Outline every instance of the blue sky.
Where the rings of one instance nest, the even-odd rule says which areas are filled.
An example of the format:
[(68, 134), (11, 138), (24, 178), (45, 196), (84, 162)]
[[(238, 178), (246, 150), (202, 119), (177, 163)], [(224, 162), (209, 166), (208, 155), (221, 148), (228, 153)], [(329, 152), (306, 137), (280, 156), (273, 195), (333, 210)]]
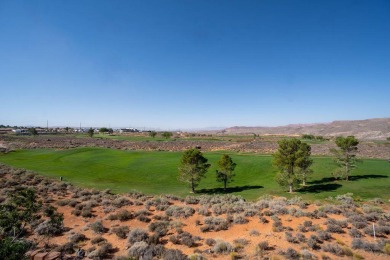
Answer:
[(114, 127), (125, 126), (170, 129), (240, 126), (273, 126), (294, 123), (308, 123), (347, 119), (363, 119), (390, 116), (390, 0), (361, 1), (355, 0), (314, 1), (310, 0), (203, 1), (199, 0), (162, 1), (1, 1), (0, 2), (0, 124), (21, 125), (45, 125), (70, 126), (108, 126)]

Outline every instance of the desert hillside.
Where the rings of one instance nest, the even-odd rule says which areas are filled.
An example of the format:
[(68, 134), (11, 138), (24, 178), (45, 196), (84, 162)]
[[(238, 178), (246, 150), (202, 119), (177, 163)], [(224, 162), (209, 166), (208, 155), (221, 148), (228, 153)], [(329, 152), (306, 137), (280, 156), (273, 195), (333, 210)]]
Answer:
[(390, 118), (379, 118), (375, 119), (342, 121), (335, 121), (328, 123), (304, 124), (296, 124), (274, 127), (251, 127), (237, 126), (225, 129), (224, 133), (239, 134), (253, 133), (263, 135), (267, 134), (274, 135), (296, 135), (309, 134), (325, 136), (342, 136), (353, 135), (360, 139), (365, 139), (378, 140), (385, 139), (390, 136)]

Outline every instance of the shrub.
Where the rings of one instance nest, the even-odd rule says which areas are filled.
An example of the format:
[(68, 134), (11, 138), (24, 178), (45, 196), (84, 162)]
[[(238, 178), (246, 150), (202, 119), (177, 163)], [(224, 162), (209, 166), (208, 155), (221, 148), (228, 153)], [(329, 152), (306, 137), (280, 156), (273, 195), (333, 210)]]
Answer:
[(212, 238), (207, 238), (205, 242), (208, 246), (212, 246), (215, 245), (216, 241)]
[(386, 243), (383, 250), (386, 254), (390, 255), (390, 243)]
[(359, 238), (363, 236), (363, 235), (358, 229), (354, 228), (352, 228), (352, 229), (348, 231), (349, 235), (354, 238)]
[(102, 242), (106, 242), (107, 240), (101, 236), (98, 236), (94, 238), (91, 240), (92, 245), (93, 244), (98, 244)]
[(335, 233), (344, 233), (344, 231), (342, 227), (338, 225), (332, 224), (328, 224), (327, 227), (326, 231), (328, 232)]
[(258, 236), (261, 234), (256, 230), (253, 229), (249, 231), (250, 236)]
[(167, 233), (169, 225), (170, 224), (169, 221), (158, 221), (151, 223), (148, 227), (149, 231), (159, 233), (157, 234), (165, 235)]
[(210, 215), (210, 212), (208, 206), (200, 206), (198, 209), (198, 213), (199, 215), (208, 216)]
[(301, 250), (300, 254), (302, 259), (305, 260), (313, 260), (317, 259), (317, 257), (309, 251), (305, 249)]
[(104, 233), (106, 229), (104, 227), (101, 222), (102, 221), (97, 221), (95, 222), (90, 224), (89, 226), (95, 233), (99, 234)]
[(164, 252), (163, 256), (163, 260), (186, 260), (188, 259), (186, 255), (181, 251), (176, 249), (168, 249)]
[(121, 226), (117, 227), (113, 227), (111, 230), (112, 233), (116, 234), (117, 237), (118, 235), (118, 237), (123, 239), (127, 238), (127, 236), (129, 232), (129, 227), (127, 226)]
[(182, 206), (170, 205), (165, 212), (168, 216), (179, 218), (184, 217), (182, 218), (187, 218), (195, 213), (195, 210), (192, 208), (187, 206), (181, 207)]
[(209, 217), (205, 218), (204, 222), (207, 226), (209, 231), (210, 230), (218, 231), (223, 230), (227, 230), (229, 225), (228, 226), (228, 222), (226, 219), (215, 217)]
[(233, 219), (233, 223), (236, 224), (244, 224), (248, 222), (248, 221), (245, 217), (245, 216), (241, 214), (237, 214), (235, 215), (234, 215)]
[(74, 243), (70, 242), (68, 242), (56, 248), (56, 251), (65, 253), (66, 254), (73, 254), (75, 252), (74, 249)]
[(134, 244), (136, 242), (147, 241), (149, 237), (147, 232), (144, 230), (139, 228), (135, 228), (130, 232), (128, 237), (128, 241), (130, 244)]
[(138, 242), (135, 242), (130, 248), (128, 252), (129, 256), (138, 259), (142, 258), (146, 252), (148, 248), (148, 244), (146, 242), (142, 241)]
[(318, 239), (321, 241), (327, 241), (331, 239), (332, 237), (330, 233), (329, 235), (329, 233), (325, 231), (319, 230), (317, 233)]
[(323, 245), (322, 249), (324, 250), (322, 251), (328, 252), (337, 256), (344, 256), (344, 252), (343, 248), (342, 248), (337, 244), (333, 243), (329, 243), (324, 245)]
[(352, 242), (352, 248), (357, 249), (363, 249), (364, 251), (373, 252), (380, 252), (382, 251), (378, 244), (366, 242), (361, 239), (357, 238), (354, 238)]
[(73, 242), (71, 243), (75, 244), (79, 242), (84, 241), (87, 239), (85, 235), (83, 234), (77, 233), (73, 235), (69, 238), (70, 242)]
[(133, 218), (133, 214), (130, 212), (126, 210), (120, 210), (116, 215), (118, 220), (122, 221), (126, 221), (131, 219)]
[(213, 248), (213, 252), (217, 253), (218, 254), (226, 254), (232, 251), (232, 247), (231, 244), (225, 241), (221, 240), (217, 240), (216, 243)]
[(299, 255), (300, 256), (298, 252), (292, 248), (288, 248), (284, 254), (287, 260), (288, 259), (299, 259)]

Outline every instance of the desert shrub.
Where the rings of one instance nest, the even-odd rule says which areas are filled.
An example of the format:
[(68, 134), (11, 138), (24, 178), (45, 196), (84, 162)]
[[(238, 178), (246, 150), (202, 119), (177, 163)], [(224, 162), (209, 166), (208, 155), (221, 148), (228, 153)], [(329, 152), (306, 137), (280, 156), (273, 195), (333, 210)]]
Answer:
[(213, 252), (217, 253), (218, 254), (226, 254), (232, 251), (232, 247), (231, 244), (225, 241), (221, 240), (217, 240), (214, 246), (213, 247)]
[(116, 215), (118, 220), (122, 221), (126, 221), (133, 218), (133, 214), (127, 210), (120, 210)]
[(258, 214), (258, 210), (251, 208), (247, 208), (249, 209), (245, 209), (244, 214), (244, 216), (248, 217), (252, 217)]
[(134, 244), (136, 242), (147, 241), (149, 237), (147, 232), (145, 230), (138, 228), (132, 229), (128, 236), (128, 241), (130, 244)]
[(305, 235), (304, 235), (301, 233), (297, 233), (296, 236), (296, 238), (298, 241), (304, 243), (302, 242), (306, 242), (306, 239)]
[(133, 202), (128, 199), (125, 197), (120, 197), (118, 198), (117, 198), (111, 201), (111, 203), (114, 207), (119, 208), (124, 207), (122, 206), (133, 205)]
[(374, 222), (379, 220), (380, 216), (379, 214), (375, 212), (370, 212), (372, 213), (365, 214), (365, 217), (367, 221), (371, 221)]
[(91, 240), (92, 245), (93, 244), (98, 244), (104, 242), (108, 241), (107, 240), (101, 236), (98, 236), (94, 238)]
[(128, 253), (130, 257), (134, 257), (136, 259), (142, 259), (142, 258), (146, 252), (148, 248), (148, 244), (146, 242), (142, 241), (138, 242), (135, 242), (130, 248), (128, 252)]
[(259, 222), (265, 224), (269, 222), (270, 221), (266, 220), (268, 219), (262, 216), (259, 217)]
[(199, 215), (208, 216), (210, 215), (210, 212), (208, 206), (200, 206), (197, 211), (198, 211), (198, 213)]
[(71, 215), (72, 214), (76, 216), (80, 216), (81, 214), (81, 210), (77, 209), (75, 209), (71, 211)]
[(100, 259), (104, 259), (110, 257), (110, 255), (113, 251), (113, 248), (111, 244), (109, 243), (102, 243), (99, 248), (95, 250), (88, 254), (88, 258), (93, 259), (99, 260)]
[(344, 231), (342, 227), (338, 225), (332, 224), (328, 224), (327, 227), (326, 231), (332, 233), (344, 233)]
[(314, 250), (316, 250), (320, 248), (320, 247), (318, 243), (318, 238), (314, 235), (312, 235), (312, 237), (311, 235), (307, 241), (307, 243), (308, 247)]
[(282, 252), (280, 253), (284, 255), (286, 259), (299, 259), (300, 256), (298, 252), (292, 248), (288, 248), (285, 252)]
[(112, 234), (113, 233), (120, 238), (124, 239), (128, 237), (127, 236), (129, 232), (129, 227), (127, 226), (121, 226), (117, 227), (113, 227), (111, 230)]
[[(386, 235), (390, 234), (390, 226), (375, 226), (375, 235), (378, 237), (386, 237)], [(365, 234), (369, 235), (373, 237), (374, 235), (374, 231), (372, 226), (368, 226), (362, 230), (366, 233)]]
[(249, 242), (249, 241), (243, 238), (237, 238), (239, 239), (235, 239), (233, 242), (235, 245), (237, 249), (237, 245), (242, 246), (244, 246), (248, 244)]
[(351, 237), (356, 238), (364, 237), (363, 236), (362, 232), (361, 232), (357, 229), (355, 228), (353, 228), (349, 230), (348, 233)]
[(339, 244), (333, 243), (328, 243), (322, 246), (323, 251), (328, 252), (337, 256), (345, 256), (343, 248), (338, 245)]
[(233, 216), (233, 223), (236, 224), (244, 224), (248, 222), (248, 221), (243, 214), (237, 214)]
[(10, 237), (5, 237), (7, 238), (0, 239), (0, 259), (7, 259), (11, 260), (26, 259), (25, 254), (32, 246), (30, 242), (23, 240), (14, 239)]
[(193, 254), (188, 256), (188, 260), (205, 260), (208, 258), (206, 258), (200, 253), (195, 253)]
[(352, 248), (355, 249), (363, 249), (364, 251), (373, 252), (381, 252), (381, 248), (376, 243), (372, 243), (366, 242), (361, 239), (357, 238), (356, 238), (352, 240)]
[(184, 217), (182, 218), (187, 218), (191, 216), (195, 213), (195, 210), (192, 208), (187, 206), (181, 207), (183, 206), (170, 205), (165, 212), (167, 216), (179, 218)]
[(56, 251), (65, 253), (66, 254), (73, 254), (75, 252), (74, 249), (74, 243), (70, 242), (68, 242), (64, 244), (59, 246), (55, 249)]
[(212, 238), (207, 238), (205, 242), (208, 246), (212, 246), (215, 245), (216, 241)]
[(343, 212), (336, 206), (331, 204), (327, 204), (322, 206), (319, 208), (319, 212), (320, 211), (324, 212), (328, 214), (334, 214), (339, 215)]
[(92, 217), (93, 215), (92, 216), (92, 212), (91, 208), (83, 208), (80, 215), (83, 217), (88, 218)]
[(158, 221), (151, 223), (148, 227), (149, 231), (159, 233), (157, 234), (165, 235), (167, 233), (170, 222), (168, 221)]
[(249, 235), (252, 236), (259, 236), (260, 234), (257, 230), (253, 229), (249, 231)]
[(138, 215), (137, 217), (137, 221), (138, 220), (142, 222), (148, 223), (152, 220), (146, 215), (140, 214), (142, 215)]
[(220, 231), (221, 230), (227, 230), (229, 225), (227, 220), (222, 218), (214, 217), (206, 217), (204, 221), (208, 228), (208, 230)]
[(291, 232), (285, 232), (285, 237), (287, 242), (292, 243), (299, 243), (298, 239), (293, 236)]
[(89, 224), (89, 226), (95, 233), (100, 234), (105, 232), (105, 230), (106, 230), (101, 222), (102, 221), (96, 221), (96, 222)]
[(363, 212), (367, 214), (370, 213), (383, 213), (383, 209), (380, 207), (366, 204), (365, 203), (362, 207)]
[(186, 204), (198, 204), (200, 200), (198, 200), (200, 199), (194, 196), (187, 196), (184, 201), (185, 201)]
[(163, 255), (163, 260), (186, 260), (188, 259), (186, 255), (181, 251), (176, 249), (166, 249)]
[(331, 239), (332, 238), (331, 234), (326, 231), (320, 230), (316, 233), (318, 238), (321, 241), (327, 241)]
[(79, 242), (84, 241), (87, 239), (85, 235), (83, 234), (77, 233), (73, 235), (69, 238), (69, 239), (71, 243), (75, 244)]
[(317, 258), (316, 256), (306, 249), (302, 249), (304, 250), (301, 250), (300, 255), (303, 260), (316, 260)]

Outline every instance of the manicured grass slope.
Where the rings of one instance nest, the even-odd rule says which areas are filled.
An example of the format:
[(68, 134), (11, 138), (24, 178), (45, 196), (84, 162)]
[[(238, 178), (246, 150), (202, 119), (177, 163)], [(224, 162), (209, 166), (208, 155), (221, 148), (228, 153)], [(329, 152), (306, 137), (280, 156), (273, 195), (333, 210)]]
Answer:
[[(189, 194), (189, 188), (184, 184), (177, 181), (178, 169), (177, 171), (182, 152), (160, 152), (126, 151), (98, 148), (78, 148), (69, 150), (29, 150), (17, 151), (0, 156), (0, 162), (14, 166), (29, 169), (40, 173), (44, 175), (58, 178), (62, 176), (66, 180), (81, 186), (102, 189), (110, 189), (116, 192), (127, 192), (135, 189), (145, 193), (158, 194), (173, 194), (184, 196)], [(307, 199), (320, 199), (350, 192), (363, 198), (371, 198), (380, 197), (387, 200), (390, 198), (390, 164), (384, 160), (366, 159), (353, 173), (352, 180), (348, 182), (344, 181), (335, 182), (330, 174), (335, 167), (331, 158), (315, 157), (313, 167), (314, 173), (309, 181), (309, 185), (294, 194)], [(250, 199), (255, 199), (265, 194), (289, 196), (274, 180), (276, 171), (272, 166), (272, 156), (230, 153), (233, 159), (237, 163), (235, 180), (230, 185), (228, 192)], [(209, 194), (222, 192), (221, 185), (215, 181), (216, 164), (222, 153), (218, 152), (204, 153), (212, 165), (206, 177), (196, 190), (203, 194)]]

